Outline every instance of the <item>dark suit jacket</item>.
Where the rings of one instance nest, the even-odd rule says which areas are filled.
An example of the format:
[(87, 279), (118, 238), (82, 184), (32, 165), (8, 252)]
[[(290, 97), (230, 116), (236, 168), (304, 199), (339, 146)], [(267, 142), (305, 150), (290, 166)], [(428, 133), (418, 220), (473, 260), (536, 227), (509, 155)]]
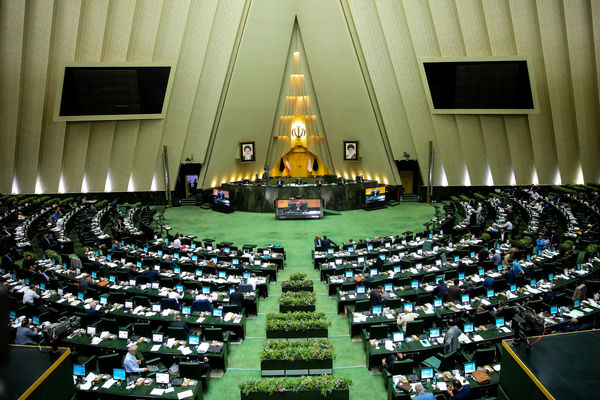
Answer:
[(240, 307), (244, 306), (243, 305), (244, 295), (242, 292), (238, 291), (235, 291), (230, 294), (230, 304), (234, 304), (239, 306)]
[(446, 300), (449, 301), (456, 301), (460, 299), (461, 298), (461, 294), (460, 287), (455, 285), (454, 285), (450, 287), (449, 286), (446, 296)]
[(381, 293), (375, 289), (373, 289), (370, 293), (370, 303), (372, 306), (377, 305), (382, 305), (384, 301), (384, 300)]
[(331, 246), (331, 244), (335, 245), (337, 244), (328, 238), (326, 239), (321, 239), (321, 245), (324, 250), (326, 250), (330, 248)]

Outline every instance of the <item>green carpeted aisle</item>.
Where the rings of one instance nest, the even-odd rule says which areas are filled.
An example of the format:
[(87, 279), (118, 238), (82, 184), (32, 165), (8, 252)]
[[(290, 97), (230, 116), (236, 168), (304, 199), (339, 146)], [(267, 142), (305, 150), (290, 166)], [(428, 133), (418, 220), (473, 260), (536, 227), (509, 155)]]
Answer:
[(287, 258), (284, 271), (278, 273), (278, 282), (269, 286), (269, 299), (259, 301), (257, 318), (247, 320), (246, 332), (247, 338), (242, 343), (231, 345), (228, 370), (221, 379), (212, 379), (206, 398), (210, 400), (217, 399), (239, 399), (238, 383), (244, 380), (260, 377), (260, 367), (259, 354), (265, 341), (265, 313), (278, 311), (278, 301), (281, 290), (280, 282), (288, 278), (291, 272), (304, 271), (315, 283), (314, 289), (317, 296), (316, 310), (327, 313), (331, 322), (329, 336), (335, 347), (334, 375), (346, 375), (353, 379), (351, 398), (386, 399), (387, 395), (380, 375), (371, 375), (365, 366), (365, 354), (361, 342), (352, 342), (349, 336), (349, 324), (347, 318), (337, 315), (337, 300), (328, 297), (327, 285), (319, 281), (319, 272), (313, 269), (312, 254), (314, 234), (327, 235), (339, 245), (351, 238), (356, 240), (379, 235), (399, 234), (407, 230), (422, 231), (424, 223), (434, 215), (434, 208), (418, 203), (405, 203), (398, 206), (374, 211), (355, 210), (343, 212), (339, 215), (328, 215), (321, 220), (276, 221), (273, 214), (236, 212), (232, 214), (223, 214), (194, 207), (182, 207), (165, 211), (165, 222), (173, 227), (173, 231), (196, 235), (200, 238), (210, 237), (220, 241), (229, 241), (239, 246), (248, 242), (260, 246), (272, 243), (285, 247)]

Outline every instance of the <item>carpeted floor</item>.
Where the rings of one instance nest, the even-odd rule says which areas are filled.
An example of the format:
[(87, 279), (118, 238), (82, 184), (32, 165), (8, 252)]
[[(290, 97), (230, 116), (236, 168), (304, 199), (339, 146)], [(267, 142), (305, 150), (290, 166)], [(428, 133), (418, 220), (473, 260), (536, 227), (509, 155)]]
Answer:
[(418, 203), (405, 203), (394, 207), (372, 211), (356, 210), (343, 212), (339, 215), (327, 215), (321, 220), (277, 221), (272, 214), (237, 212), (230, 214), (223, 214), (194, 207), (180, 207), (165, 211), (165, 222), (173, 227), (173, 232), (196, 235), (200, 238), (208, 237), (221, 241), (230, 241), (237, 245), (250, 244), (264, 245), (272, 243), (279, 244), (285, 248), (287, 256), (285, 270), (278, 273), (278, 282), (270, 286), (268, 299), (259, 301), (257, 318), (247, 320), (246, 339), (243, 343), (231, 346), (228, 371), (219, 379), (212, 379), (206, 399), (239, 399), (238, 382), (260, 377), (259, 353), (265, 341), (265, 312), (278, 312), (278, 301), (281, 291), (280, 282), (288, 277), (291, 272), (302, 271), (314, 280), (317, 297), (316, 310), (327, 313), (331, 323), (329, 336), (335, 347), (334, 374), (352, 377), (351, 399), (387, 399), (387, 393), (380, 375), (371, 375), (365, 365), (365, 354), (361, 342), (352, 342), (349, 336), (349, 324), (346, 318), (337, 315), (337, 300), (328, 297), (327, 285), (319, 281), (319, 274), (312, 266), (311, 252), (315, 234), (325, 235), (340, 244), (351, 238), (356, 240), (379, 235), (398, 234), (408, 230), (417, 232), (424, 230), (423, 223), (430, 220), (434, 213), (434, 208)]

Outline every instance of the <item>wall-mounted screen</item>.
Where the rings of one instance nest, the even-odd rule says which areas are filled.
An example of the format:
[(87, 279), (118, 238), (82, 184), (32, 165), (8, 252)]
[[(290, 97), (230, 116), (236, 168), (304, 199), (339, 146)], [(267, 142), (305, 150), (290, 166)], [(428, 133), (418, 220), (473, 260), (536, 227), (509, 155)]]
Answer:
[(164, 118), (173, 76), (173, 66), (156, 63), (145, 65), (124, 63), (120, 64), (108, 63), (73, 63), (65, 67), (62, 83), (58, 90), (59, 97), (57, 101), (56, 120), (70, 121), (99, 120), (150, 119)]
[(318, 219), (322, 218), (322, 204), (321, 199), (291, 199), (287, 200), (276, 200), (276, 219)]
[(535, 94), (533, 81), (530, 68), (527, 61), (523, 59), (508, 59), (503, 57), (471, 58), (447, 58), (446, 57), (420, 59), (420, 67), (429, 104), (432, 113), (453, 114), (523, 114), (535, 112)]

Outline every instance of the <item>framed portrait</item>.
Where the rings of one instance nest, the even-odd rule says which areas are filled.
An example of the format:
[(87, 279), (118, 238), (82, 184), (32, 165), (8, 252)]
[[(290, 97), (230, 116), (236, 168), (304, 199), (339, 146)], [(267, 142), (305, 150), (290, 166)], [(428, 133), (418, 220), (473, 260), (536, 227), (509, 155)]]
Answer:
[(344, 158), (345, 161), (357, 161), (359, 156), (358, 157), (359, 151), (359, 142), (355, 140), (353, 141), (344, 141), (344, 146), (343, 150)]
[(255, 161), (255, 142), (251, 141), (253, 142), (240, 142), (240, 161), (243, 162), (251, 162)]

